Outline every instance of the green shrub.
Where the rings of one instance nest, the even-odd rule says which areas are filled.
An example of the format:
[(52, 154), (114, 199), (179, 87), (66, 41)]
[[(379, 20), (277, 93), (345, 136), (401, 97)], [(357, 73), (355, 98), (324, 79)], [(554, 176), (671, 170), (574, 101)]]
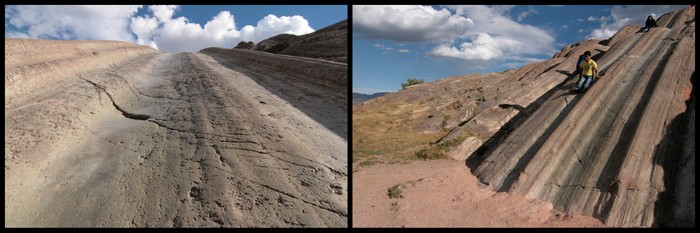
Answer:
[(409, 86), (420, 84), (425, 82), (421, 79), (409, 78), (406, 83), (403, 83), (401, 84), (403, 89), (405, 89)]

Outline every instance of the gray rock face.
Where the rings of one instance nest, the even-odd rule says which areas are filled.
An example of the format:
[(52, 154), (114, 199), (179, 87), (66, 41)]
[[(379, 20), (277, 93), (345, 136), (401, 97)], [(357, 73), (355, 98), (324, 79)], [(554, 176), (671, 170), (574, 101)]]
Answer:
[[(483, 184), (496, 190), (514, 193), (551, 202), (557, 209), (568, 213), (594, 216), (614, 227), (695, 226), (694, 139), (695, 7), (691, 6), (683, 10), (666, 13), (658, 19), (658, 26), (645, 33), (637, 33), (639, 25), (626, 26), (608, 40), (586, 40), (564, 48), (549, 60), (498, 73), (449, 77), (370, 100), (355, 108), (380, 108), (391, 104), (416, 108), (402, 122), (418, 133), (438, 135), (445, 133), (437, 144), (451, 144), (448, 154), (453, 159), (464, 160)], [(591, 51), (594, 59), (599, 65), (601, 77), (584, 94), (570, 91), (578, 79), (573, 73), (578, 56), (585, 51)]]

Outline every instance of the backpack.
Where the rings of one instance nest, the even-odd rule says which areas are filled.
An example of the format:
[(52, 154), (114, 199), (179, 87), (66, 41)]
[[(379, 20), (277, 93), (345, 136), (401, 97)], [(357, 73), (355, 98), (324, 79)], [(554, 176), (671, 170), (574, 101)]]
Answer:
[(577, 69), (581, 69), (580, 68), (581, 63), (585, 60), (585, 55), (580, 55), (579, 59), (577, 63)]

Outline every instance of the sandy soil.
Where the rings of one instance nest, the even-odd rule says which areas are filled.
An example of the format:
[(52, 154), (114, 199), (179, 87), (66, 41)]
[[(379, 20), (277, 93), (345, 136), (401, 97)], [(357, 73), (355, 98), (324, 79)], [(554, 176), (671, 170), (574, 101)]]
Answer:
[[(566, 227), (589, 228), (606, 227), (599, 220), (589, 216), (575, 216), (567, 215), (552, 209), (552, 205), (538, 200), (516, 196), (503, 192), (495, 192), (485, 188), (480, 188), (476, 177), (472, 175), (464, 162), (451, 160), (436, 160), (432, 161), (418, 161), (407, 164), (381, 164), (363, 168), (353, 173), (352, 186), (352, 227), (454, 227), (513, 228)], [(396, 185), (402, 185), (402, 198), (389, 198), (388, 189)]]
[[(347, 227), (347, 136), (331, 129), (347, 128), (347, 118), (336, 118), (320, 123), (308, 116), (335, 110), (344, 116), (347, 99), (333, 98), (334, 92), (301, 83), (296, 88), (316, 89), (314, 97), (304, 96), (305, 105), (317, 104), (325, 111), (315, 112), (310, 108), (300, 110), (292, 100), (299, 96), (278, 97), (273, 89), (295, 89), (289, 86), (275, 86), (275, 82), (262, 83), (255, 78), (279, 77), (275, 73), (258, 70), (258, 77), (251, 77), (232, 69), (201, 53), (149, 54), (133, 56), (102, 69), (84, 70), (59, 78), (50, 85), (37, 85), (30, 91), (14, 92), (17, 86), (5, 87), (11, 100), (5, 107), (5, 227), (30, 226), (88, 227), (96, 226), (137, 227)], [(40, 64), (14, 70), (46, 68), (52, 64)], [(24, 77), (26, 82), (32, 82), (31, 77)], [(289, 95), (304, 93), (288, 91)]]

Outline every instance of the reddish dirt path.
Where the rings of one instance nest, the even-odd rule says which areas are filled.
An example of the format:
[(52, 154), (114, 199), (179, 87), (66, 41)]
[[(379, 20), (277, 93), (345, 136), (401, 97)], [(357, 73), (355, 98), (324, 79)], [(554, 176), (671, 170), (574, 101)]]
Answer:
[[(471, 174), (463, 162), (450, 160), (437, 160), (433, 161), (418, 161), (407, 164), (381, 164), (361, 169), (353, 174), (352, 195), (352, 227), (582, 227), (606, 227), (601, 221), (589, 216), (577, 216), (567, 215), (553, 209), (551, 204), (542, 201), (490, 190), (486, 188), (480, 188), (476, 177)], [(403, 198), (388, 198), (388, 188), (401, 183), (407, 187), (402, 190)]]

